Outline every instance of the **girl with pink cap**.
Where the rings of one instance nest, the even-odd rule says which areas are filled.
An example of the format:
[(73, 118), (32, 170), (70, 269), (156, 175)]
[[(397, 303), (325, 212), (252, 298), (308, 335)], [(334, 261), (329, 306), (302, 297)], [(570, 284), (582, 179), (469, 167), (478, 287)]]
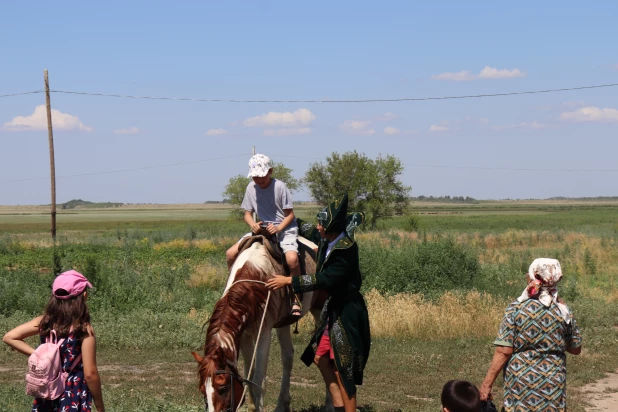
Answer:
[(52, 287), (52, 293), (42, 316), (36, 318), (15, 328), (4, 335), (3, 341), (14, 349), (28, 356), (36, 350), (23, 340), (38, 333), (41, 343), (46, 342), (52, 334), (63, 340), (59, 350), (63, 371), (68, 373), (65, 386), (65, 392), (57, 399), (49, 399), (35, 398), (32, 407), (33, 412), (52, 411), (91, 411), (93, 401), (98, 412), (105, 412), (102, 395), (101, 384), (96, 362), (96, 342), (87, 304), (88, 288), (92, 287), (91, 283), (81, 274), (73, 269), (57, 276)]

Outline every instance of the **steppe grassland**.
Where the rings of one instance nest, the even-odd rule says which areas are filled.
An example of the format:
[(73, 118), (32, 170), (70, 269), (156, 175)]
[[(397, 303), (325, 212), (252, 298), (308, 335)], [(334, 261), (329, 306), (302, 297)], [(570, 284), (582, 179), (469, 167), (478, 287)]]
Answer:
[[(569, 360), (569, 409), (582, 410), (583, 404), (575, 388), (617, 366), (617, 320), (618, 204), (549, 202), (501, 203), (458, 206), (446, 204), (416, 204), (414, 213), (382, 223), (377, 231), (363, 230), (357, 234), (374, 339), (366, 380), (358, 395), (365, 410), (437, 410), (440, 386), (450, 378), (466, 378), (479, 384), (491, 357), (492, 343), (505, 306), (524, 289), (523, 274), (534, 257), (547, 256), (560, 258), (566, 275), (560, 292), (574, 310), (585, 338), (585, 353)], [(102, 372), (108, 406), (111, 410), (202, 410), (201, 401), (195, 387), (195, 367), (188, 353), (203, 344), (202, 326), (223, 287), (226, 275), (224, 252), (246, 229), (243, 223), (226, 221), (230, 209), (208, 205), (191, 206), (137, 207), (114, 210), (76, 210), (58, 215), (58, 246), (54, 252), (49, 236), (49, 217), (44, 210), (0, 209), (0, 294), (0, 333), (38, 314), (46, 301), (55, 269), (73, 267), (84, 272), (95, 284), (90, 305), (99, 340)], [(29, 402), (22, 389), (24, 359), (3, 348), (0, 354), (3, 366), (0, 370), (0, 410), (23, 410)], [(307, 412), (320, 406), (323, 390), (317, 370), (304, 367), (297, 359), (294, 371), (293, 408)], [(267, 402), (271, 405), (276, 397), (277, 349), (273, 344)], [(294, 339), (297, 353), (302, 352), (313, 322), (304, 318)], [(312, 205), (296, 210), (301, 217), (312, 220), (317, 207)], [(154, 379), (158, 376), (170, 376), (174, 379)]]

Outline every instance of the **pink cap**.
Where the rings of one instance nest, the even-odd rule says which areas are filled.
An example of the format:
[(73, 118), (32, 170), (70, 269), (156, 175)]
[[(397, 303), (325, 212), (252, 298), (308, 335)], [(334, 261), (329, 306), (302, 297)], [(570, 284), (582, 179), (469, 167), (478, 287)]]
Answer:
[[(59, 299), (69, 299), (79, 295), (88, 287), (92, 288), (91, 283), (80, 273), (74, 270), (70, 270), (62, 273), (56, 277), (52, 287), (52, 291), (55, 297)], [(59, 290), (67, 291), (68, 295), (63, 293), (59, 295), (57, 292)]]

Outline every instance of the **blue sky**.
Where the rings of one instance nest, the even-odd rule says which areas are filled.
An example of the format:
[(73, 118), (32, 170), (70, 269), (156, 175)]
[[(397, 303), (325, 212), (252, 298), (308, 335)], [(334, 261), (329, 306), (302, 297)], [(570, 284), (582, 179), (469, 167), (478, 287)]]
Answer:
[[(594, 7), (573, 1), (468, 2), (352, 1), (298, 3), (281, 1), (75, 2), (31, 4), (5, 1), (0, 6), (0, 95), (43, 89), (43, 69), (49, 69), (52, 90), (131, 95), (234, 99), (358, 99), (469, 95), (618, 83), (617, 2), (595, 1)], [(582, 172), (503, 169), (618, 169), (618, 87), (556, 93), (461, 100), (351, 104), (315, 103), (216, 103), (124, 99), (52, 93), (58, 202), (79, 198), (96, 201), (179, 203), (221, 199), (221, 193), (230, 176), (246, 173), (252, 146), (292, 169), (301, 178), (311, 163), (324, 160), (330, 153), (357, 150), (371, 157), (393, 153), (406, 165), (401, 179), (412, 188), (413, 195), (460, 195), (481, 198), (544, 198), (554, 196), (618, 196), (618, 172)], [(42, 94), (0, 98), (0, 204), (49, 204), (49, 160)], [(188, 164), (113, 173), (97, 173), (180, 163)], [(308, 200), (307, 193), (299, 192), (296, 199)]]

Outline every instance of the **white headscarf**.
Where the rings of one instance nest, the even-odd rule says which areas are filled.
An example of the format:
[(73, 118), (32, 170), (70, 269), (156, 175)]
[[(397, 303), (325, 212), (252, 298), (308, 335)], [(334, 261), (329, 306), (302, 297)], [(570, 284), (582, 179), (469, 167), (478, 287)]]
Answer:
[(532, 298), (537, 298), (545, 307), (549, 307), (552, 302), (556, 304), (560, 311), (564, 320), (569, 324), (571, 320), (571, 315), (567, 306), (557, 300), (558, 295), (557, 284), (563, 277), (559, 261), (555, 259), (547, 258), (538, 258), (533, 261), (529, 268), (528, 275), (529, 281), (528, 285), (522, 294), (518, 299), (519, 303)]

